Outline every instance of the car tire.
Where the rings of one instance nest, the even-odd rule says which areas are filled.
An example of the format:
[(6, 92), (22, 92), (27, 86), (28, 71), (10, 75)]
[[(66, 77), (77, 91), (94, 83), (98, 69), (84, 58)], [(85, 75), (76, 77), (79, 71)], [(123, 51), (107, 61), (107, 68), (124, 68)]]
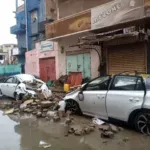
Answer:
[(135, 118), (134, 123), (136, 130), (137, 130), (143, 134), (148, 135), (150, 136), (150, 111), (145, 111), (138, 113)]
[(15, 97), (16, 102), (17, 101), (21, 100), (21, 98), (20, 94), (17, 94), (16, 92)]
[(82, 114), (80, 109), (79, 106), (79, 105), (76, 101), (72, 100), (67, 100), (66, 103), (66, 107), (65, 111), (71, 111), (72, 114)]
[(0, 88), (0, 98), (2, 98), (4, 96)]

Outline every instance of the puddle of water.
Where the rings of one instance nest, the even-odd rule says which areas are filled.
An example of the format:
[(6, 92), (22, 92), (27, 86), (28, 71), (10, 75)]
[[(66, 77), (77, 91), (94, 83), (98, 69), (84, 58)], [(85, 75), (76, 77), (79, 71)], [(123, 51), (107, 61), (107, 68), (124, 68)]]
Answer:
[(20, 148), (20, 140), (21, 136), (19, 134), (15, 133), (14, 128), (14, 127), (19, 124), (13, 121), (7, 116), (3, 116), (3, 112), (0, 111), (0, 150), (19, 150)]
[[(65, 137), (63, 131), (64, 127), (64, 123), (53, 123), (43, 120), (38, 120), (34, 117), (32, 115), (14, 116), (14, 115), (7, 117), (9, 116), (3, 116), (3, 114), (0, 110), (0, 150), (42, 150), (45, 148), (39, 147), (40, 140), (50, 144), (52, 147), (46, 149), (57, 150), (64, 150), (68, 149), (75, 150), (108, 150), (113, 149), (120, 150), (120, 149), (124, 150), (128, 150), (133, 149), (140, 150), (145, 149), (143, 150), (148, 150), (150, 146), (149, 142), (150, 138), (146, 136), (144, 136), (136, 132), (132, 131), (125, 130), (120, 133), (116, 134), (114, 139), (109, 139), (107, 143), (104, 144), (103, 142), (105, 139), (100, 138), (100, 132), (98, 131), (86, 136), (82, 137), (76, 137), (73, 135), (69, 135), (69, 137)], [(84, 124), (87, 120), (78, 117), (75, 119), (77, 124)], [(123, 139), (126, 137), (130, 138), (128, 142), (123, 142)], [(89, 123), (87, 121), (87, 123), (85, 125)]]

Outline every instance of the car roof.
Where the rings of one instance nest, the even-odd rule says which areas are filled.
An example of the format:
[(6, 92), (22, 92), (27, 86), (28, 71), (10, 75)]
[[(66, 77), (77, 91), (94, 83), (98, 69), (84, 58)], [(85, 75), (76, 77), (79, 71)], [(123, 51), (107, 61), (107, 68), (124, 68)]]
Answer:
[(32, 75), (28, 74), (17, 74), (19, 75), (14, 75), (14, 77), (18, 78), (21, 82), (26, 81), (34, 81), (32, 80), (36, 78)]

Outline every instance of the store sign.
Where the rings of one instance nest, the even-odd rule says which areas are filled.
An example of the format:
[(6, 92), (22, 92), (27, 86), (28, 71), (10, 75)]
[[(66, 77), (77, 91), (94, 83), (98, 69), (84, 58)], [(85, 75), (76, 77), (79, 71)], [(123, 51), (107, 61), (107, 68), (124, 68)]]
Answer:
[(13, 56), (21, 54), (20, 53), (19, 48), (13, 48), (12, 50), (12, 54)]
[(41, 52), (48, 51), (53, 51), (54, 49), (54, 43), (51, 41), (42, 41), (41, 44)]
[(113, 0), (115, 1), (110, 2), (94, 8), (91, 11), (91, 28), (94, 29), (106, 27), (121, 23), (127, 22), (133, 20), (139, 19), (143, 17), (144, 17), (144, 4), (143, 0)]

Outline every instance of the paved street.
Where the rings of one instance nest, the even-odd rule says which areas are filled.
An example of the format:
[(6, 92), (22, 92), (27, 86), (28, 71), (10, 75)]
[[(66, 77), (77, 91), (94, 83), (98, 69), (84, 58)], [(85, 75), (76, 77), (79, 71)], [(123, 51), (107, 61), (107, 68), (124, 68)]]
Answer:
[[(125, 129), (121, 132), (117, 133), (113, 139), (102, 139), (100, 136), (100, 131), (97, 129), (92, 133), (88, 135), (79, 137), (81, 136), (70, 135), (67, 137), (64, 136), (64, 126), (63, 122), (65, 121), (54, 123), (49, 121), (38, 119), (37, 119), (31, 115), (24, 115), (20, 116), (18, 113), (18, 115), (4, 116), (2, 111), (0, 111), (0, 134), (1, 132), (0, 141), (0, 150), (40, 150), (44, 149), (43, 147), (39, 146), (39, 141), (43, 141), (51, 145), (51, 147), (46, 149), (61, 150), (71, 149), (74, 150), (108, 150), (113, 149), (118, 150), (122, 149), (123, 150), (129, 150), (133, 149), (140, 150), (148, 150), (150, 146), (150, 137), (145, 136), (138, 133), (134, 131), (128, 130), (130, 129)], [(74, 116), (75, 124), (77, 125), (84, 126), (90, 123), (91, 123), (91, 118), (81, 117)]]

